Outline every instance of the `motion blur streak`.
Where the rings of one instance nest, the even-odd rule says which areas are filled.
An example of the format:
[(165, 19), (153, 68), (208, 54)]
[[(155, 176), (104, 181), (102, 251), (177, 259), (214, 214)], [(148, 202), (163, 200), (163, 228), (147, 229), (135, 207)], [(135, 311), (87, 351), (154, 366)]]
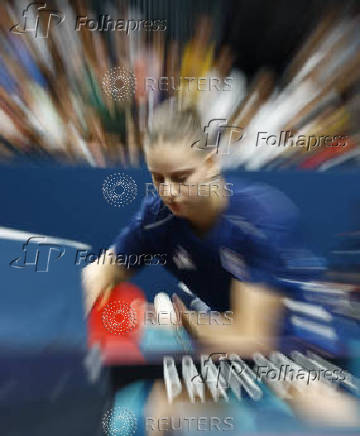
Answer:
[[(336, 3), (322, 2), (279, 2), (270, 7), (262, 0), (249, 3), (235, 1), (187, 2), (183, 4), (158, 0), (145, 2), (135, 1), (54, 1), (45, 6), (20, 0), (13, 2), (4, 1), (0, 7), (1, 60), (0, 65), (0, 158), (4, 161), (29, 161), (84, 165), (103, 167), (121, 164), (136, 166), (141, 160), (145, 130), (151, 123), (154, 108), (165, 99), (176, 97), (182, 107), (193, 106), (199, 111), (204, 127), (213, 119), (225, 119), (233, 128), (244, 129), (242, 138), (232, 143), (229, 154), (223, 157), (223, 167), (241, 167), (248, 169), (270, 168), (274, 169), (293, 168), (328, 170), (333, 168), (358, 166), (360, 161), (358, 126), (356, 122), (360, 111), (359, 83), (360, 47), (359, 9), (355, 2)], [(267, 137), (277, 137), (286, 130), (288, 137), (275, 146), (257, 141), (259, 132), (267, 132)], [(102, 85), (107, 73), (122, 70), (118, 78), (114, 72), (106, 90)], [(292, 134), (308, 147), (291, 142)], [(310, 141), (315, 136), (323, 141)], [(133, 90), (133, 76), (137, 85)]]

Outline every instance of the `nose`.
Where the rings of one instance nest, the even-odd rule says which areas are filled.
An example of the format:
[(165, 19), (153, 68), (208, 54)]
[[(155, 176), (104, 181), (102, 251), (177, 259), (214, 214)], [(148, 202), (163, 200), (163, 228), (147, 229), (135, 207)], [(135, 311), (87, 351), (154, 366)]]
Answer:
[(164, 182), (162, 187), (160, 187), (160, 192), (162, 196), (168, 198), (168, 199), (172, 199), (176, 198), (179, 194), (178, 190), (179, 188), (176, 183), (174, 183), (170, 178), (166, 178), (165, 177)]

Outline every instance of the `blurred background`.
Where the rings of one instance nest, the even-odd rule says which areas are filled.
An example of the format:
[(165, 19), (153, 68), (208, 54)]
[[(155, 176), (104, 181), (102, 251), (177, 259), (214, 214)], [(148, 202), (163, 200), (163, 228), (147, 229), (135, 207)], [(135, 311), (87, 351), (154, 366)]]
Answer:
[[(231, 159), (224, 157), (224, 167), (243, 167), (247, 169), (273, 169), (294, 168), (323, 170), (358, 167), (359, 64), (359, 6), (357, 1), (292, 1), (278, 0), (271, 4), (263, 0), (247, 1), (206, 0), (171, 2), (166, 0), (132, 1), (66, 1), (50, 2), (41, 9), (41, 2), (30, 3), (26, 1), (1, 2), (0, 127), (0, 159), (5, 162), (50, 162), (68, 165), (86, 165), (100, 167), (119, 165), (135, 166), (141, 164), (144, 131), (151, 123), (153, 111), (164, 100), (175, 96), (182, 107), (192, 106), (198, 110), (205, 127), (211, 119), (226, 119), (229, 125), (245, 130), (243, 138), (231, 144)], [(272, 135), (279, 135), (281, 131), (294, 135), (329, 135), (334, 139), (320, 145), (308, 147), (283, 146), (255, 145), (258, 131), (266, 131)], [(229, 77), (228, 86), (224, 86), (224, 79)]]
[[(151, 178), (144, 163), (143, 148), (156, 106), (169, 99), (181, 108), (196, 108), (205, 129), (212, 120), (222, 120), (221, 145), (229, 146), (221, 157), (225, 173), (273, 185), (289, 196), (301, 210), (301, 226), (308, 249), (327, 265), (321, 280), (294, 284), (294, 301), (287, 300), (287, 329), (299, 351), (312, 351), (360, 378), (360, 197), (359, 193), (360, 35), (360, 6), (358, 1), (286, 0), (205, 0), (78, 1), (56, 0), (47, 2), (3, 1), (0, 5), (0, 165), (1, 202), (0, 227), (2, 294), (0, 306), (0, 435), (106, 435), (102, 421), (105, 412), (116, 407), (129, 408), (137, 421), (136, 429), (124, 427), (115, 435), (146, 434), (144, 419), (150, 403), (168, 411), (166, 395), (157, 386), (163, 376), (161, 354), (186, 352), (175, 340), (147, 336), (139, 346), (142, 361), (129, 367), (120, 363), (101, 369), (98, 350), (87, 347), (87, 328), (83, 313), (79, 267), (73, 261), (77, 249), (88, 249), (94, 252), (107, 247), (139, 206)], [(214, 408), (212, 414), (234, 414), (237, 427), (232, 434), (290, 434), (326, 434), (305, 425), (282, 400), (263, 383), (264, 401), (256, 402), (246, 396), (245, 401)], [(43, 275), (32, 268), (9, 268), (9, 262), (23, 255), (25, 242), (35, 234), (66, 248), (66, 255)], [(138, 188), (136, 200), (124, 208), (114, 208), (104, 200), (101, 189), (105, 178), (117, 168), (134, 178)], [(178, 291), (178, 282), (164, 270), (149, 268), (134, 279), (151, 301), (156, 293)], [(337, 397), (325, 415), (342, 408), (343, 400)], [(346, 387), (340, 391), (358, 400), (359, 390)], [(189, 403), (188, 397), (173, 414), (196, 413), (181, 406)], [(358, 402), (356, 411), (347, 403), (351, 420), (360, 417)], [(339, 432), (357, 434), (358, 428), (342, 426)], [(259, 131), (264, 139), (273, 135), (279, 143), (259, 139)], [(232, 138), (230, 129), (243, 134)], [(305, 145), (293, 144), (301, 137)]]

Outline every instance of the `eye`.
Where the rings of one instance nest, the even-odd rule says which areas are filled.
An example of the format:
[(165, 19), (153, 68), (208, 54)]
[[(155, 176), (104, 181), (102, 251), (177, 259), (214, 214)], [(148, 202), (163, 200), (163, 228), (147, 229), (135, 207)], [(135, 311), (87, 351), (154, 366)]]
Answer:
[(187, 171), (182, 173), (174, 174), (173, 173), (172, 180), (175, 183), (181, 183), (179, 184), (186, 182), (193, 173), (195, 171), (193, 170), (189, 171)]
[(172, 178), (173, 182), (178, 183), (183, 183), (187, 180), (188, 176), (177, 176)]
[(152, 177), (153, 175), (153, 179), (155, 183), (163, 183), (164, 181), (164, 177), (162, 175), (158, 174), (153, 174)]

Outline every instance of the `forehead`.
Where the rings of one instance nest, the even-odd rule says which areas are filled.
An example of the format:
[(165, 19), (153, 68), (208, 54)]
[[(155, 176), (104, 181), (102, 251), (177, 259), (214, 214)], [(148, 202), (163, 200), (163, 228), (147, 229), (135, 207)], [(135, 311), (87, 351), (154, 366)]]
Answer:
[(185, 171), (196, 168), (202, 161), (200, 154), (193, 151), (190, 146), (179, 144), (163, 144), (161, 145), (157, 145), (153, 147), (149, 147), (146, 151), (146, 158), (148, 167), (150, 172), (160, 173), (164, 174)]

